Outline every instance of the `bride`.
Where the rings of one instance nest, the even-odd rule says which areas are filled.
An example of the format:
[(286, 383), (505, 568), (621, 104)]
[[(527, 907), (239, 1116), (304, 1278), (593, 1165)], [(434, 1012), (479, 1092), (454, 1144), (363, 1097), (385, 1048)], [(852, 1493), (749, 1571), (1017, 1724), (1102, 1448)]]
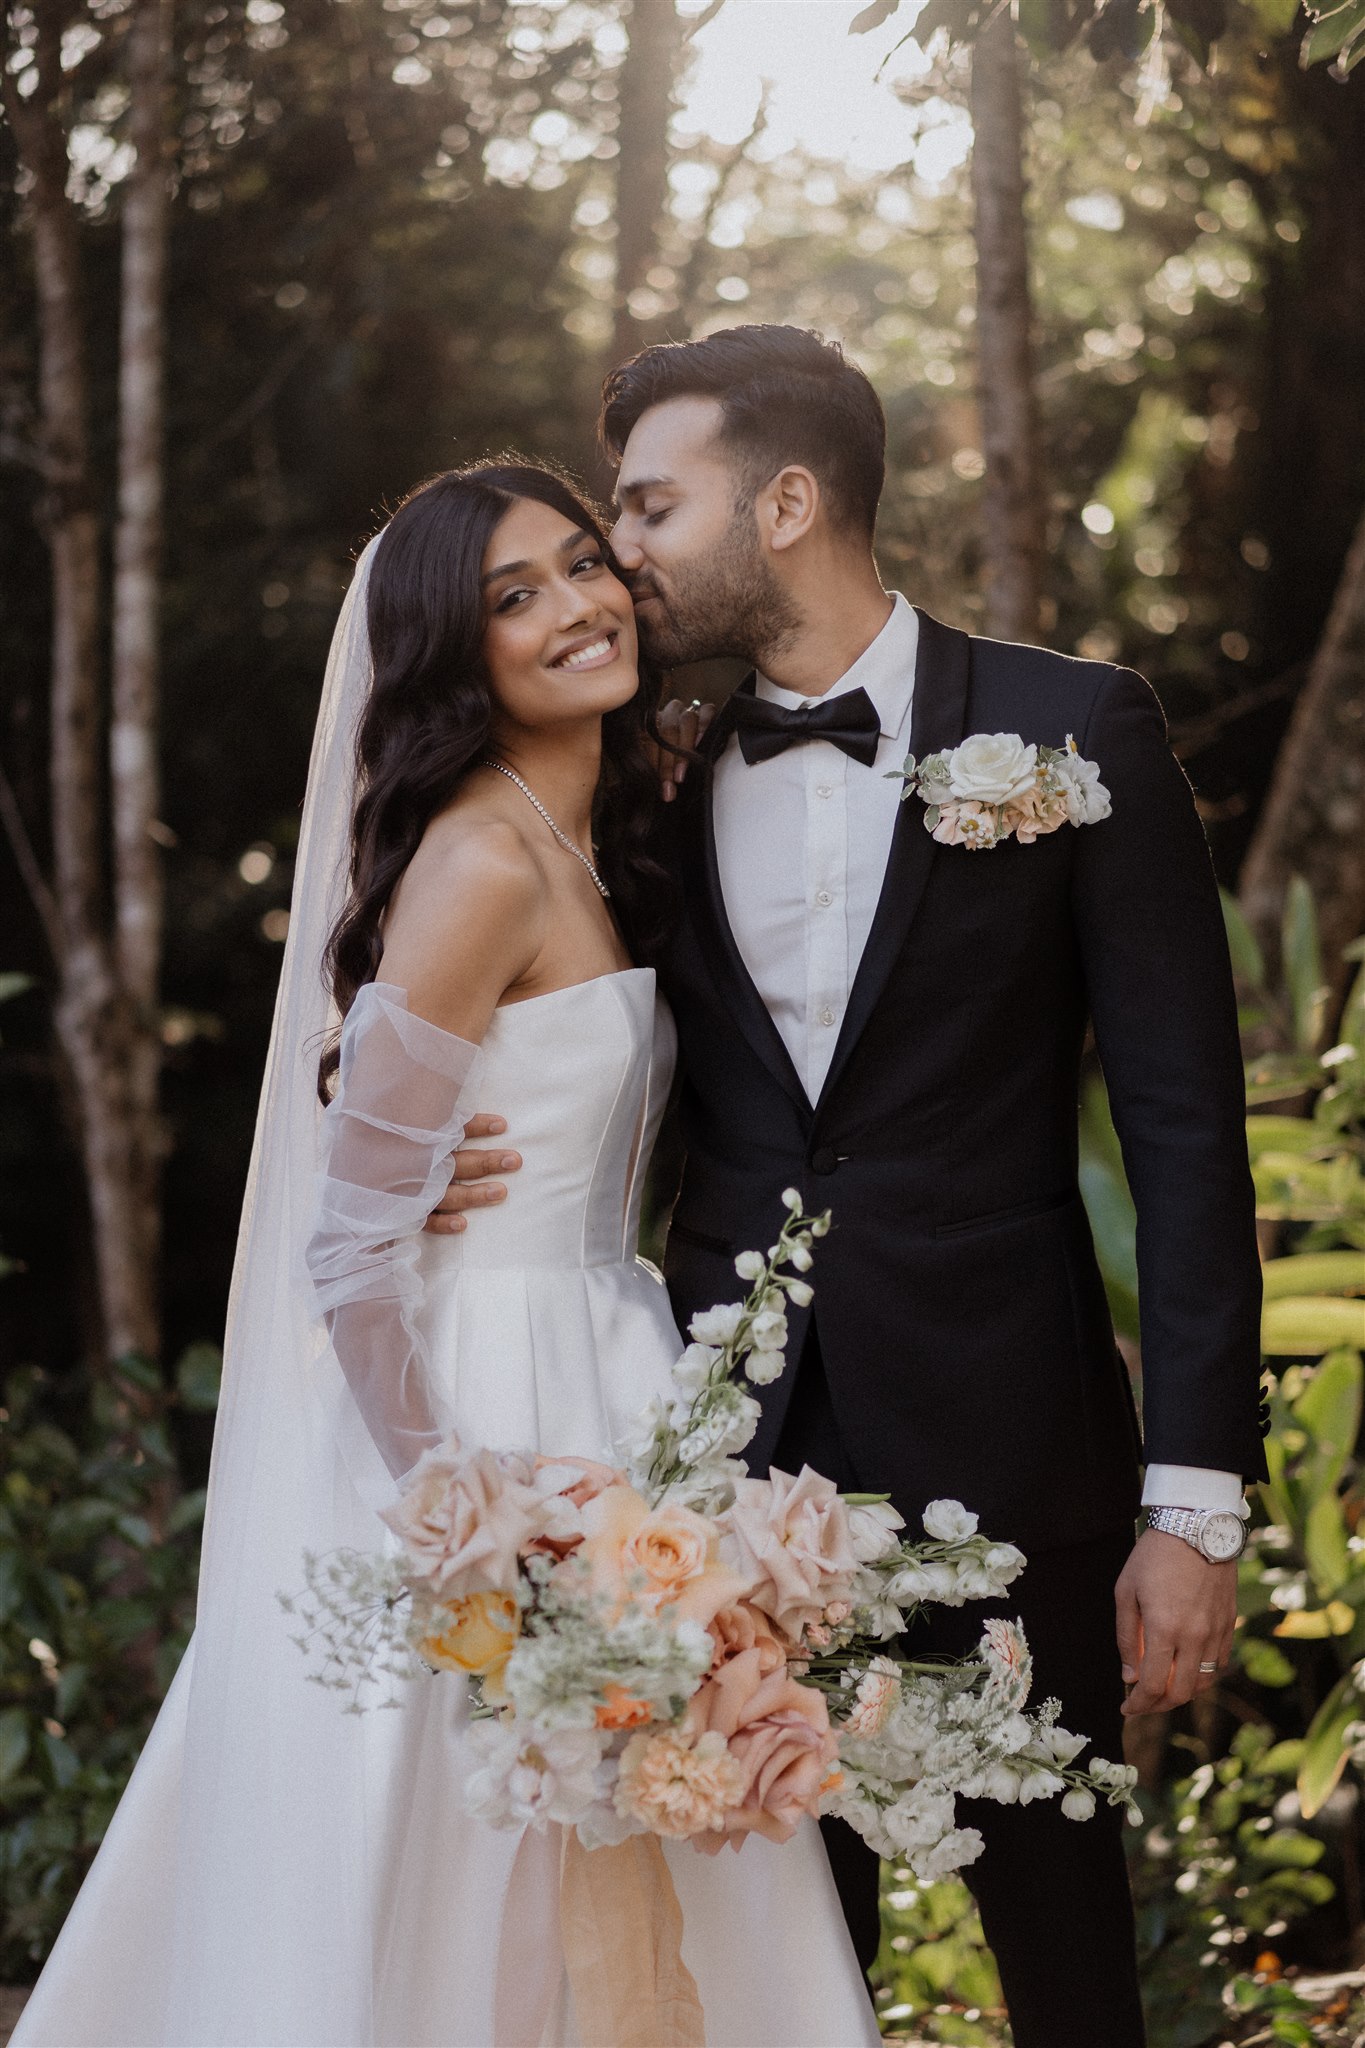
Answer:
[[(551, 1833), (519, 1842), (462, 1811), (464, 1682), (448, 1674), (410, 1685), (398, 1711), (349, 1714), (336, 1693), (310, 1684), (275, 1595), (299, 1586), (304, 1552), (378, 1548), (395, 1482), (452, 1427), (468, 1443), (601, 1457), (666, 1379), (681, 1344), (657, 1276), (634, 1255), (643, 1179), (670, 1084), (675, 1038), (645, 956), (668, 908), (643, 847), (652, 789), (631, 597), (612, 569), (598, 520), (558, 476), (504, 463), (439, 476), (413, 493), (363, 556), (337, 626), (313, 751), (291, 922), (234, 1273), (195, 1635), (102, 1847), (13, 2038), (16, 2048), (557, 2048), (580, 2042), (556, 1912), (558, 1852)], [(740, 1853), (708, 1858), (672, 1841), (665, 1846), (710, 2044), (835, 2048), (879, 2039), (816, 1826), (808, 1820), (785, 1848), (751, 1836)], [(466, 1237), (419, 1234), (481, 1099), (506, 1106), (526, 1171), (516, 1199)]]

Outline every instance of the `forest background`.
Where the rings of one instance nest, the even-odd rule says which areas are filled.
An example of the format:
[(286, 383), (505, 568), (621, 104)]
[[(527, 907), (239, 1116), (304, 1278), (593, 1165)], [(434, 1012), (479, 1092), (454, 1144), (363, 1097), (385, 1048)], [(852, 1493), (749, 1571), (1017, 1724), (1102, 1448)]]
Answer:
[[(1155, 683), (1198, 797), (1228, 902), (1247, 1030), (1251, 1135), (1277, 1321), (1266, 1330), (1283, 1458), (1258, 1508), (1239, 1670), (1208, 1706), (1140, 1737), (1148, 1825), (1134, 1848), (1158, 2041), (1353, 2039), (1362, 1918), (1355, 1678), (1365, 1670), (1359, 1464), (1365, 1012), (1349, 956), (1365, 922), (1365, 76), (1365, 0), (1312, 14), (1288, 0), (1021, 0), (1015, 13), (974, 0), (693, 0), (192, 0), (8, 0), (0, 136), (0, 930), (0, 1367), (6, 1383), (0, 1540), (0, 1979), (30, 1977), (55, 1932), (185, 1638), (231, 1255), (288, 907), (307, 752), (330, 628), (358, 546), (423, 475), (506, 447), (563, 462), (606, 491), (591, 432), (603, 370), (645, 342), (749, 320), (791, 320), (839, 337), (879, 385), (891, 434), (879, 553), (885, 580), (952, 623), (1133, 664)], [(997, 1985), (964, 1892), (909, 1888), (889, 1872), (882, 2000), (888, 2024), (965, 2042), (1002, 2039)], [(1086, 1193), (1135, 1374), (1131, 1216), (1097, 1074), (1086, 1099)]]

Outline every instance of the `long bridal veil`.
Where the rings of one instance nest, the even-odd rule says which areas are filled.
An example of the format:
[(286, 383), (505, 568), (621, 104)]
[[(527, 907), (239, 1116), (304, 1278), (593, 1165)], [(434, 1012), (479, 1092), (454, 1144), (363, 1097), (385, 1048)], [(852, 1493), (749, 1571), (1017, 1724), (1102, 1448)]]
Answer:
[(304, 1549), (375, 1548), (382, 1533), (372, 1508), (392, 1493), (393, 1480), (366, 1427), (301, 1275), (313, 1208), (320, 1110), (316, 1086), (318, 1057), (335, 1019), (322, 974), (323, 948), (344, 896), (355, 780), (354, 733), (370, 680), (365, 596), (376, 541), (363, 554), (335, 630), (313, 745), (289, 928), (237, 1248), (226, 1332), (223, 1389), (212, 1454), (196, 1632), (129, 1790), (15, 2038), (21, 2043), (177, 2044), (177, 2048), (346, 2048), (374, 2038), (376, 1964), (382, 1967), (384, 1892), (396, 1853), (390, 1801), (382, 1797), (398, 1714), (347, 1714), (337, 1694), (310, 1684), (276, 1593), (300, 1586)]

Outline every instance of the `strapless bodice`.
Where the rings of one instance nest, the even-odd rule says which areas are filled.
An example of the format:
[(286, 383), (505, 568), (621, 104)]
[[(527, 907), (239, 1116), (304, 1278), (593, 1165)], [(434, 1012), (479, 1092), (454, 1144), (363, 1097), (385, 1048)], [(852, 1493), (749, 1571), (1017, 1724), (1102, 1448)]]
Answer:
[(634, 1258), (645, 1172), (671, 1084), (677, 1045), (671, 1015), (657, 994), (653, 969), (633, 967), (497, 1009), (482, 1043), (483, 1062), (476, 1089), (478, 1109), (507, 1118), (506, 1143), (520, 1153), (524, 1165), (510, 1180), (506, 1202), (473, 1212), (465, 1234), (426, 1240), (424, 1264), (435, 1254), (444, 1268), (589, 1268)]

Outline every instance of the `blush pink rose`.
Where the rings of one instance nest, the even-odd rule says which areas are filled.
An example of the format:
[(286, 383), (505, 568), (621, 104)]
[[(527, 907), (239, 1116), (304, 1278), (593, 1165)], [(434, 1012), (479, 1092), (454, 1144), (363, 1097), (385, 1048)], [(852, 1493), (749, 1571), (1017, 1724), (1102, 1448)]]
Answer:
[(770, 1617), (778, 1629), (795, 1642), (806, 1627), (820, 1624), (828, 1601), (848, 1599), (857, 1566), (847, 1508), (833, 1483), (806, 1465), (795, 1478), (773, 1467), (768, 1480), (746, 1479), (737, 1483), (735, 1502), (719, 1520), (727, 1535), (730, 1555), (744, 1583), (743, 1597)]
[(577, 1548), (584, 1534), (581, 1510), (608, 1487), (628, 1484), (625, 1472), (596, 1461), (577, 1457), (552, 1458), (537, 1453), (532, 1464), (544, 1483), (551, 1483), (544, 1475), (551, 1475), (557, 1488), (547, 1503), (547, 1531), (530, 1546), (534, 1551), (562, 1558)]
[(397, 1501), (380, 1515), (404, 1546), (414, 1580), (453, 1602), (479, 1592), (509, 1592), (517, 1583), (519, 1558), (545, 1529), (547, 1488), (537, 1484), (530, 1460), (513, 1453), (497, 1453), (484, 1449), (464, 1453), (453, 1436), (424, 1454), (407, 1478)]
[(712, 1618), (709, 1629), (716, 1646), (712, 1667), (713, 1672), (745, 1652), (758, 1650), (762, 1676), (785, 1669), (790, 1645), (778, 1637), (768, 1617), (747, 1602), (740, 1601), (723, 1608)]
[(814, 1816), (837, 1771), (837, 1747), (823, 1694), (776, 1670), (763, 1675), (763, 1651), (758, 1646), (740, 1653), (705, 1680), (689, 1702), (684, 1724), (695, 1738), (714, 1733), (725, 1737), (729, 1754), (744, 1774), (742, 1795), (728, 1804), (719, 1827), (692, 1836), (696, 1847), (715, 1854), (728, 1840), (737, 1850), (746, 1834), (754, 1831), (779, 1844), (789, 1840), (803, 1817)]

